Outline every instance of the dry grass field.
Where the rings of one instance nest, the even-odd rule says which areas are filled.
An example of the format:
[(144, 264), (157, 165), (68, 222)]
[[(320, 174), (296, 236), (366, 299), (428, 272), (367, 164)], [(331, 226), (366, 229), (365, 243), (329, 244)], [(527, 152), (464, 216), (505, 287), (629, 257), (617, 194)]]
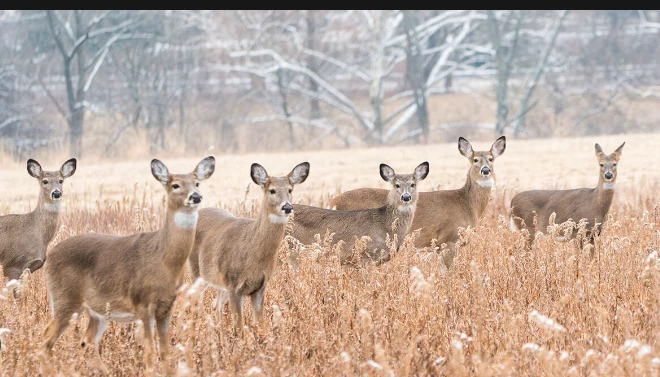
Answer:
[[(466, 246), (459, 247), (457, 259), (449, 271), (442, 269), (439, 253), (416, 253), (409, 239), (391, 261), (377, 268), (342, 268), (330, 245), (320, 243), (318, 257), (303, 252), (297, 271), (289, 265), (287, 255), (295, 249), (291, 241), (282, 243), (281, 263), (266, 293), (264, 326), (255, 326), (247, 303), (245, 337), (233, 337), (228, 306), (222, 318), (210, 307), (216, 293), (210, 289), (203, 294), (187, 285), (176, 302), (170, 332), (172, 357), (156, 369), (162, 375), (166, 366), (179, 376), (284, 375), (404, 376), (411, 375), (478, 376), (659, 376), (660, 372), (660, 258), (657, 253), (660, 236), (660, 169), (654, 149), (660, 145), (660, 133), (543, 140), (508, 140), (506, 152), (494, 162), (497, 182), (481, 225), (462, 232)], [(250, 163), (259, 161), (272, 175), (286, 174), (299, 162), (310, 161), (310, 177), (293, 192), (295, 202), (326, 206), (333, 194), (359, 187), (387, 187), (378, 175), (378, 163), (385, 162), (399, 172), (409, 172), (422, 161), (430, 162), (430, 173), (419, 189), (427, 191), (460, 187), (464, 182), (469, 165), (453, 143), (433, 145), (275, 154), (217, 155), (216, 172), (202, 184), (203, 206), (221, 206), (241, 216), (254, 217), (262, 193), (249, 177)], [(50, 246), (72, 235), (87, 232), (126, 234), (157, 229), (162, 225), (164, 190), (150, 174), (149, 159), (88, 164), (81, 158), (76, 174), (65, 182), (61, 228)], [(531, 251), (524, 250), (522, 234), (509, 231), (504, 221), (504, 203), (517, 191), (536, 188), (594, 187), (598, 179), (594, 143), (598, 142), (609, 154), (625, 140), (611, 215), (593, 249), (580, 250), (575, 242), (559, 243), (550, 238), (537, 240)], [(42, 333), (51, 316), (42, 269), (24, 278), (19, 301), (5, 291), (0, 304), (0, 329), (0, 374), (4, 376), (38, 376)], [(102, 355), (113, 376), (145, 376), (141, 324), (111, 324), (102, 340)], [(84, 362), (93, 352), (79, 347), (88, 320), (85, 315), (71, 319), (71, 326), (55, 345), (52, 365), (62, 376), (99, 375)], [(27, 212), (36, 204), (38, 186), (22, 164), (6, 164), (0, 171), (4, 183), (0, 214)], [(189, 172), (203, 155), (182, 159), (161, 158), (173, 172)], [(40, 161), (45, 170), (57, 169), (68, 156), (51, 161)], [(472, 142), (475, 150), (489, 149), (491, 142)]]

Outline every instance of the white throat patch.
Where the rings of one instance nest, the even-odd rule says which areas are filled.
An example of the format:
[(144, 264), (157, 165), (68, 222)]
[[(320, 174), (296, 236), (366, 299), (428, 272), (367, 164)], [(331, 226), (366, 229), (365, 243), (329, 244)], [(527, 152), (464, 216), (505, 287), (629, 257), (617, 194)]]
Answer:
[(59, 202), (55, 203), (48, 203), (44, 204), (44, 207), (46, 211), (51, 212), (59, 212), (61, 209), (61, 203)]
[(416, 205), (399, 205), (397, 208), (399, 212), (411, 212), (415, 211), (416, 207)]
[(174, 217), (174, 221), (177, 227), (184, 229), (192, 229), (196, 228), (197, 223), (198, 219), (198, 213), (199, 212), (195, 211), (191, 213), (182, 211), (180, 211), (175, 213)]
[(482, 187), (491, 187), (493, 186), (495, 182), (493, 178), (487, 178), (489, 179), (482, 180), (478, 180), (477, 183)]
[(285, 224), (288, 222), (289, 218), (289, 216), (285, 215), (270, 214), (269, 217), (270, 222), (274, 224)]
[(604, 182), (603, 185), (603, 189), (607, 190), (609, 189), (613, 190), (615, 187), (615, 183), (611, 182)]

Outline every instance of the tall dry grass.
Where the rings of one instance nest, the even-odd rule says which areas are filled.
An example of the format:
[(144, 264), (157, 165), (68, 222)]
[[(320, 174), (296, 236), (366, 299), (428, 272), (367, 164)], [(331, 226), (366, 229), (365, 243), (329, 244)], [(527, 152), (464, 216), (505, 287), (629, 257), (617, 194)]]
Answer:
[[(175, 305), (170, 335), (173, 352), (166, 365), (180, 376), (263, 375), (375, 375), (517, 376), (521, 375), (604, 376), (657, 376), (660, 372), (660, 260), (658, 253), (660, 209), (658, 170), (649, 156), (660, 140), (658, 135), (600, 137), (598, 141), (608, 153), (625, 140), (614, 203), (607, 223), (594, 248), (579, 249), (576, 242), (558, 243), (551, 239), (537, 239), (531, 251), (525, 249), (522, 234), (509, 231), (504, 220), (504, 205), (514, 192), (529, 188), (590, 186), (596, 183), (597, 168), (592, 139), (570, 139), (547, 141), (509, 141), (506, 152), (494, 162), (498, 181), (484, 219), (477, 227), (464, 230), (455, 265), (447, 272), (438, 253), (416, 253), (409, 236), (398, 254), (379, 268), (341, 268), (333, 246), (321, 242), (316, 252), (302, 252), (295, 241), (287, 238), (280, 251), (281, 264), (268, 287), (265, 302), (265, 325), (255, 326), (250, 311), (246, 310), (248, 328), (243, 339), (233, 338), (228, 306), (220, 319), (211, 307), (215, 291), (202, 292), (188, 281)], [(339, 153), (329, 152), (219, 157), (215, 175), (201, 187), (205, 206), (222, 206), (244, 217), (255, 217), (260, 195), (255, 185), (248, 186), (250, 162), (260, 162), (272, 173), (284, 172), (303, 160), (311, 161), (311, 177), (294, 192), (294, 199), (323, 206), (334, 193), (361, 186), (386, 187), (376, 172), (379, 161), (405, 171), (428, 159), (431, 164), (430, 175), (420, 188), (426, 190), (461, 186), (469, 165), (451, 143), (421, 147), (365, 149)], [(164, 191), (150, 175), (147, 160), (130, 163), (79, 165), (77, 173), (65, 183), (65, 208), (54, 244), (72, 235), (90, 231), (124, 234), (157, 229), (162, 225)], [(1, 331), (0, 372), (7, 376), (38, 375), (41, 334), (51, 315), (42, 270), (24, 278), (20, 300), (0, 299), (0, 326), (10, 332)], [(112, 323), (102, 339), (102, 356), (114, 376), (145, 376), (142, 335), (139, 324), (123, 325)], [(55, 346), (53, 366), (64, 376), (99, 374), (88, 366), (79, 344), (87, 323), (86, 316), (76, 317)], [(0, 173), (11, 183), (0, 204), (3, 213), (24, 211), (36, 202), (36, 185), (20, 166)], [(173, 172), (192, 170), (193, 160), (164, 160)], [(289, 253), (301, 252), (295, 271), (288, 263)], [(476, 150), (486, 149), (490, 143), (473, 143)], [(59, 166), (60, 160), (42, 165)]]

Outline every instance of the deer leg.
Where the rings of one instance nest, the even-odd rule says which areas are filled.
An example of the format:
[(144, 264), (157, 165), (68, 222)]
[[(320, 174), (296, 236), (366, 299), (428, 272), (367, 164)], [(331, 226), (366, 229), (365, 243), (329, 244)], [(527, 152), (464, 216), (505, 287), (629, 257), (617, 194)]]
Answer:
[(94, 344), (94, 357), (92, 362), (92, 366), (100, 371), (104, 374), (108, 374), (109, 372), (102, 360), (100, 350), (100, 341), (108, 325), (108, 319), (88, 309), (87, 311), (89, 318), (89, 322), (88, 327), (81, 343), (81, 347), (84, 348)]
[(250, 296), (252, 305), (253, 312), (256, 322), (260, 324), (263, 323), (263, 304), (265, 296), (265, 282), (262, 287), (258, 291), (254, 293)]
[(234, 335), (238, 336), (242, 336), (243, 324), (243, 314), (242, 316), (243, 308), (243, 303), (244, 297), (236, 292), (236, 289), (229, 289), (229, 300), (232, 311), (232, 321), (233, 325)]
[(213, 305), (217, 309), (219, 321), (218, 322), (219, 324), (222, 320), (222, 312), (225, 305), (229, 299), (229, 295), (227, 289), (216, 289), (217, 295), (216, 299), (214, 300)]
[(454, 242), (450, 242), (446, 243), (447, 248), (444, 250), (446, 250), (443, 256), (443, 261), (448, 270), (453, 264), (454, 259), (456, 256), (456, 243)]
[[(23, 271), (24, 270), (18, 267), (10, 267), (4, 270), (4, 275), (7, 277), (8, 281), (15, 280), (20, 281), (20, 278)], [(17, 299), (19, 298), (19, 294), (18, 287), (14, 287), (13, 292), (14, 298)]]
[(140, 317), (143, 324), (144, 332), (144, 339), (145, 361), (146, 367), (149, 372), (153, 371), (154, 347), (154, 340), (153, 336), (154, 322), (154, 314), (150, 304), (150, 308), (144, 311)]
[(159, 338), (159, 349), (161, 361), (165, 364), (169, 353), (169, 349), (168, 334), (170, 323), (171, 316), (171, 312), (173, 301), (169, 303), (160, 302), (156, 312), (156, 325)]

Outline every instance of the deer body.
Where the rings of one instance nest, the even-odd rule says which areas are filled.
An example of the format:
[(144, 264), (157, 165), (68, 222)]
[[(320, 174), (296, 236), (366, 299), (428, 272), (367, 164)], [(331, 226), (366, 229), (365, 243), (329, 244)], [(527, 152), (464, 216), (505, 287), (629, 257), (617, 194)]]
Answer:
[(387, 235), (393, 239), (392, 223), (397, 220), (396, 233), (400, 243), (409, 231), (416, 215), (418, 193), (416, 187), (416, 183), (426, 178), (429, 170), (428, 163), (424, 162), (418, 166), (413, 174), (397, 174), (387, 165), (381, 164), (381, 177), (394, 185), (390, 191), (382, 190), (379, 196), (384, 196), (384, 203), (376, 208), (372, 208), (349, 210), (333, 210), (303, 205), (294, 205), (295, 216), (292, 235), (305, 245), (315, 242), (315, 234), (323, 235), (327, 231), (334, 233), (333, 242), (344, 241), (347, 245), (342, 251), (339, 261), (344, 264), (350, 261), (352, 253), (349, 249), (356, 237), (369, 236), (372, 242), (368, 245), (367, 255), (362, 255), (361, 259), (365, 260), (370, 259), (375, 261), (377, 265), (389, 260), (391, 256), (386, 241)]
[(41, 268), (45, 261), (47, 248), (57, 231), (61, 206), (63, 180), (74, 174), (76, 169), (76, 159), (71, 159), (64, 163), (60, 171), (42, 171), (41, 167), (35, 160), (29, 159), (27, 165), (29, 174), (38, 180), (41, 188), (37, 205), (34, 211), (26, 214), (12, 214), (0, 217), (0, 262), (3, 268), (4, 275), (9, 279), (18, 279), (25, 269), (29, 269), (31, 273)]
[[(612, 154), (605, 156), (600, 147), (597, 143), (595, 148), (601, 171), (598, 184), (595, 188), (584, 188), (564, 190), (532, 190), (519, 193), (512, 198), (510, 206), (510, 227), (514, 230), (525, 228), (530, 230), (530, 244), (535, 238), (536, 232), (540, 231), (545, 234), (549, 222), (549, 218), (554, 211), (555, 215), (555, 223), (560, 224), (571, 219), (576, 222), (584, 219), (588, 220), (587, 233), (589, 241), (593, 242), (594, 233), (589, 230), (597, 224), (596, 234), (600, 232), (602, 224), (608, 212), (612, 202), (616, 177), (616, 166), (621, 154), (624, 143)], [(577, 233), (575, 228), (569, 236), (572, 237)], [(534, 216), (537, 216), (537, 224), (534, 228)]]
[(258, 217), (254, 219), (238, 218), (226, 210), (214, 208), (201, 209), (194, 248), (189, 258), (192, 278), (196, 279), (201, 276), (203, 280), (223, 293), (218, 309), (220, 315), (225, 302), (228, 298), (232, 311), (232, 320), (235, 333), (242, 333), (243, 323), (242, 314), (244, 297), (250, 296), (255, 317), (260, 323), (263, 319), (263, 303), (266, 287), (275, 269), (278, 251), (284, 236), (289, 216), (293, 210), (291, 203), (291, 193), (294, 186), (305, 181), (309, 173), (309, 164), (305, 162), (296, 166), (287, 177), (270, 177), (261, 165), (253, 164), (251, 174), (254, 181), (263, 188), (264, 195)]
[(95, 358), (101, 370), (107, 372), (101, 361), (98, 344), (108, 324), (108, 319), (124, 323), (140, 320), (144, 323), (145, 339), (145, 355), (147, 368), (151, 370), (154, 350), (152, 328), (155, 322), (159, 337), (161, 357), (164, 361), (168, 353), (168, 332), (171, 309), (182, 281), (186, 261), (193, 246), (198, 215), (197, 210), (202, 198), (197, 189), (199, 182), (211, 176), (215, 165), (214, 157), (208, 157), (201, 161), (193, 173), (171, 175), (159, 160), (152, 161), (152, 173), (165, 186), (168, 193), (168, 205), (164, 227), (156, 231), (123, 236), (100, 234), (84, 234), (71, 237), (59, 243), (52, 251), (45, 268), (47, 288), (53, 314), (53, 319), (44, 331), (46, 352), (50, 352), (55, 342), (67, 327), (72, 314), (86, 310), (90, 318), (88, 327), (82, 342), (83, 347), (95, 344)]
[[(506, 140), (503, 135), (495, 141), (489, 151), (474, 152), (469, 142), (463, 138), (459, 138), (458, 146), (459, 150), (471, 163), (465, 185), (460, 189), (428, 192), (420, 192), (416, 211), (409, 231), (421, 229), (420, 235), (415, 242), (415, 246), (419, 248), (431, 246), (433, 239), (437, 240), (438, 245), (444, 243), (449, 247), (449, 252), (444, 259), (446, 265), (450, 266), (455, 255), (455, 243), (459, 240), (458, 227), (476, 226), (484, 213), (490, 198), (491, 189), (495, 181), (495, 177), (493, 165), (494, 159), (503, 153), (506, 147)], [(371, 188), (360, 188), (343, 193), (332, 199), (330, 206), (339, 210), (351, 210), (369, 208), (385, 203), (387, 190)]]

